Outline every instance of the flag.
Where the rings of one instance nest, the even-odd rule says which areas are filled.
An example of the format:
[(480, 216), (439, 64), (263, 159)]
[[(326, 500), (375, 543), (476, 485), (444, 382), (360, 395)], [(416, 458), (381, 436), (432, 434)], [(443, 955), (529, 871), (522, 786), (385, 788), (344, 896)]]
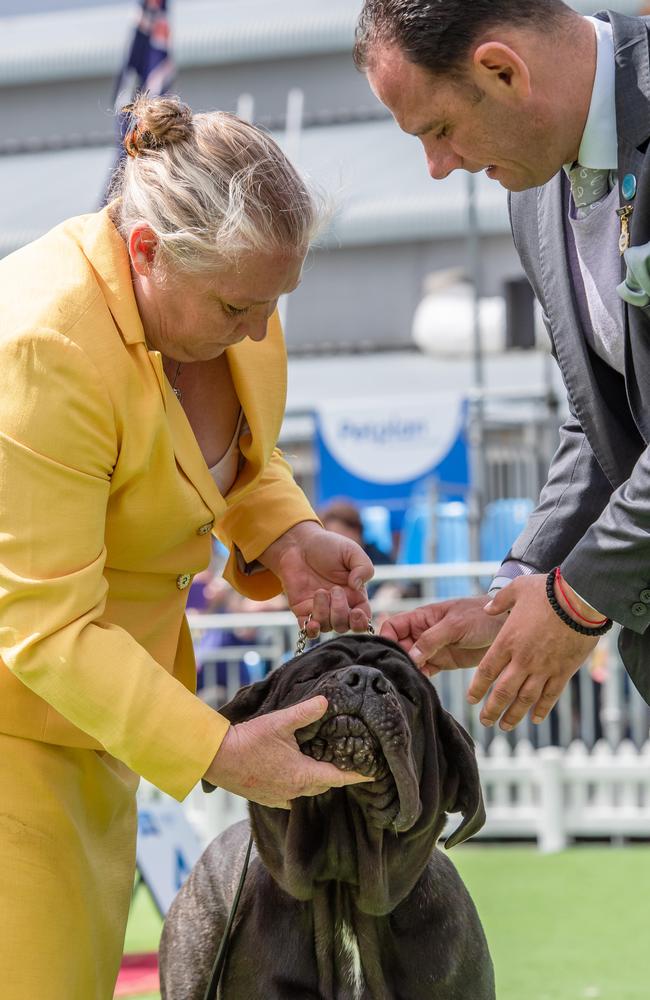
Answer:
[(141, 0), (134, 34), (127, 58), (116, 80), (113, 95), (113, 104), (117, 117), (116, 139), (118, 146), (118, 154), (101, 202), (102, 206), (106, 204), (110, 196), (111, 182), (115, 172), (125, 154), (123, 141), (129, 122), (128, 114), (120, 114), (121, 108), (131, 103), (137, 93), (145, 91), (156, 97), (167, 92), (175, 77), (175, 69), (170, 50), (170, 31), (167, 6), (167, 0)]
[(128, 58), (116, 82), (113, 100), (116, 111), (133, 100), (136, 93), (145, 91), (154, 96), (164, 94), (169, 88), (175, 76), (175, 68), (170, 51), (170, 32), (167, 8), (167, 0), (141, 0), (141, 8)]

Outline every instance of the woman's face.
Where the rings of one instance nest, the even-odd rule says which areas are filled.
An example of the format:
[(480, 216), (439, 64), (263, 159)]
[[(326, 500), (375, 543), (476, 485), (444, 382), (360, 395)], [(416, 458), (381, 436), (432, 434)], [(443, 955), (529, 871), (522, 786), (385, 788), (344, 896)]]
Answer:
[(134, 288), (148, 346), (179, 362), (206, 361), (221, 355), (225, 349), (248, 338), (258, 342), (265, 338), (268, 319), (275, 310), (279, 296), (293, 291), (299, 285), (304, 256), (292, 254), (250, 254), (239, 261), (237, 265), (229, 265), (209, 275), (168, 274), (163, 282), (155, 277), (155, 272), (142, 274), (134, 262)]

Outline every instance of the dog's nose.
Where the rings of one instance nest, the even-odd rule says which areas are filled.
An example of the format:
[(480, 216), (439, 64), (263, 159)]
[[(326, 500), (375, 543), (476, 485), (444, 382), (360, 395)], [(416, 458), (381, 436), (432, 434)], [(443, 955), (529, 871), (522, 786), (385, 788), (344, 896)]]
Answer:
[(382, 672), (372, 667), (366, 667), (362, 668), (354, 666), (345, 671), (342, 678), (342, 683), (361, 692), (369, 686), (378, 694), (386, 694), (389, 689), (389, 685), (388, 681)]

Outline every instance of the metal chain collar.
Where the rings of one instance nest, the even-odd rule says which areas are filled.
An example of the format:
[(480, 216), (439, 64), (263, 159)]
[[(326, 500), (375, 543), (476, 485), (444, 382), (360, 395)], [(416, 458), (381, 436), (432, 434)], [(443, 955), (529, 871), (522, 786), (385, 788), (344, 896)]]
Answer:
[[(312, 614), (309, 613), (298, 633), (295, 651), (295, 656), (302, 655), (304, 652), (308, 640), (307, 627), (312, 618)], [(367, 633), (371, 635), (376, 634), (371, 620), (368, 624)]]

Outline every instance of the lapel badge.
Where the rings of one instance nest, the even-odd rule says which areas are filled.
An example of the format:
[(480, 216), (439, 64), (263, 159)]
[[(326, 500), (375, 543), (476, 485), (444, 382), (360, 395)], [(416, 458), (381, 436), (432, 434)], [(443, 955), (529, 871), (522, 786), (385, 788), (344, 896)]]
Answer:
[(621, 186), (621, 192), (623, 197), (626, 201), (630, 201), (634, 199), (637, 191), (637, 180), (635, 175), (631, 173), (627, 173), (623, 178)]

